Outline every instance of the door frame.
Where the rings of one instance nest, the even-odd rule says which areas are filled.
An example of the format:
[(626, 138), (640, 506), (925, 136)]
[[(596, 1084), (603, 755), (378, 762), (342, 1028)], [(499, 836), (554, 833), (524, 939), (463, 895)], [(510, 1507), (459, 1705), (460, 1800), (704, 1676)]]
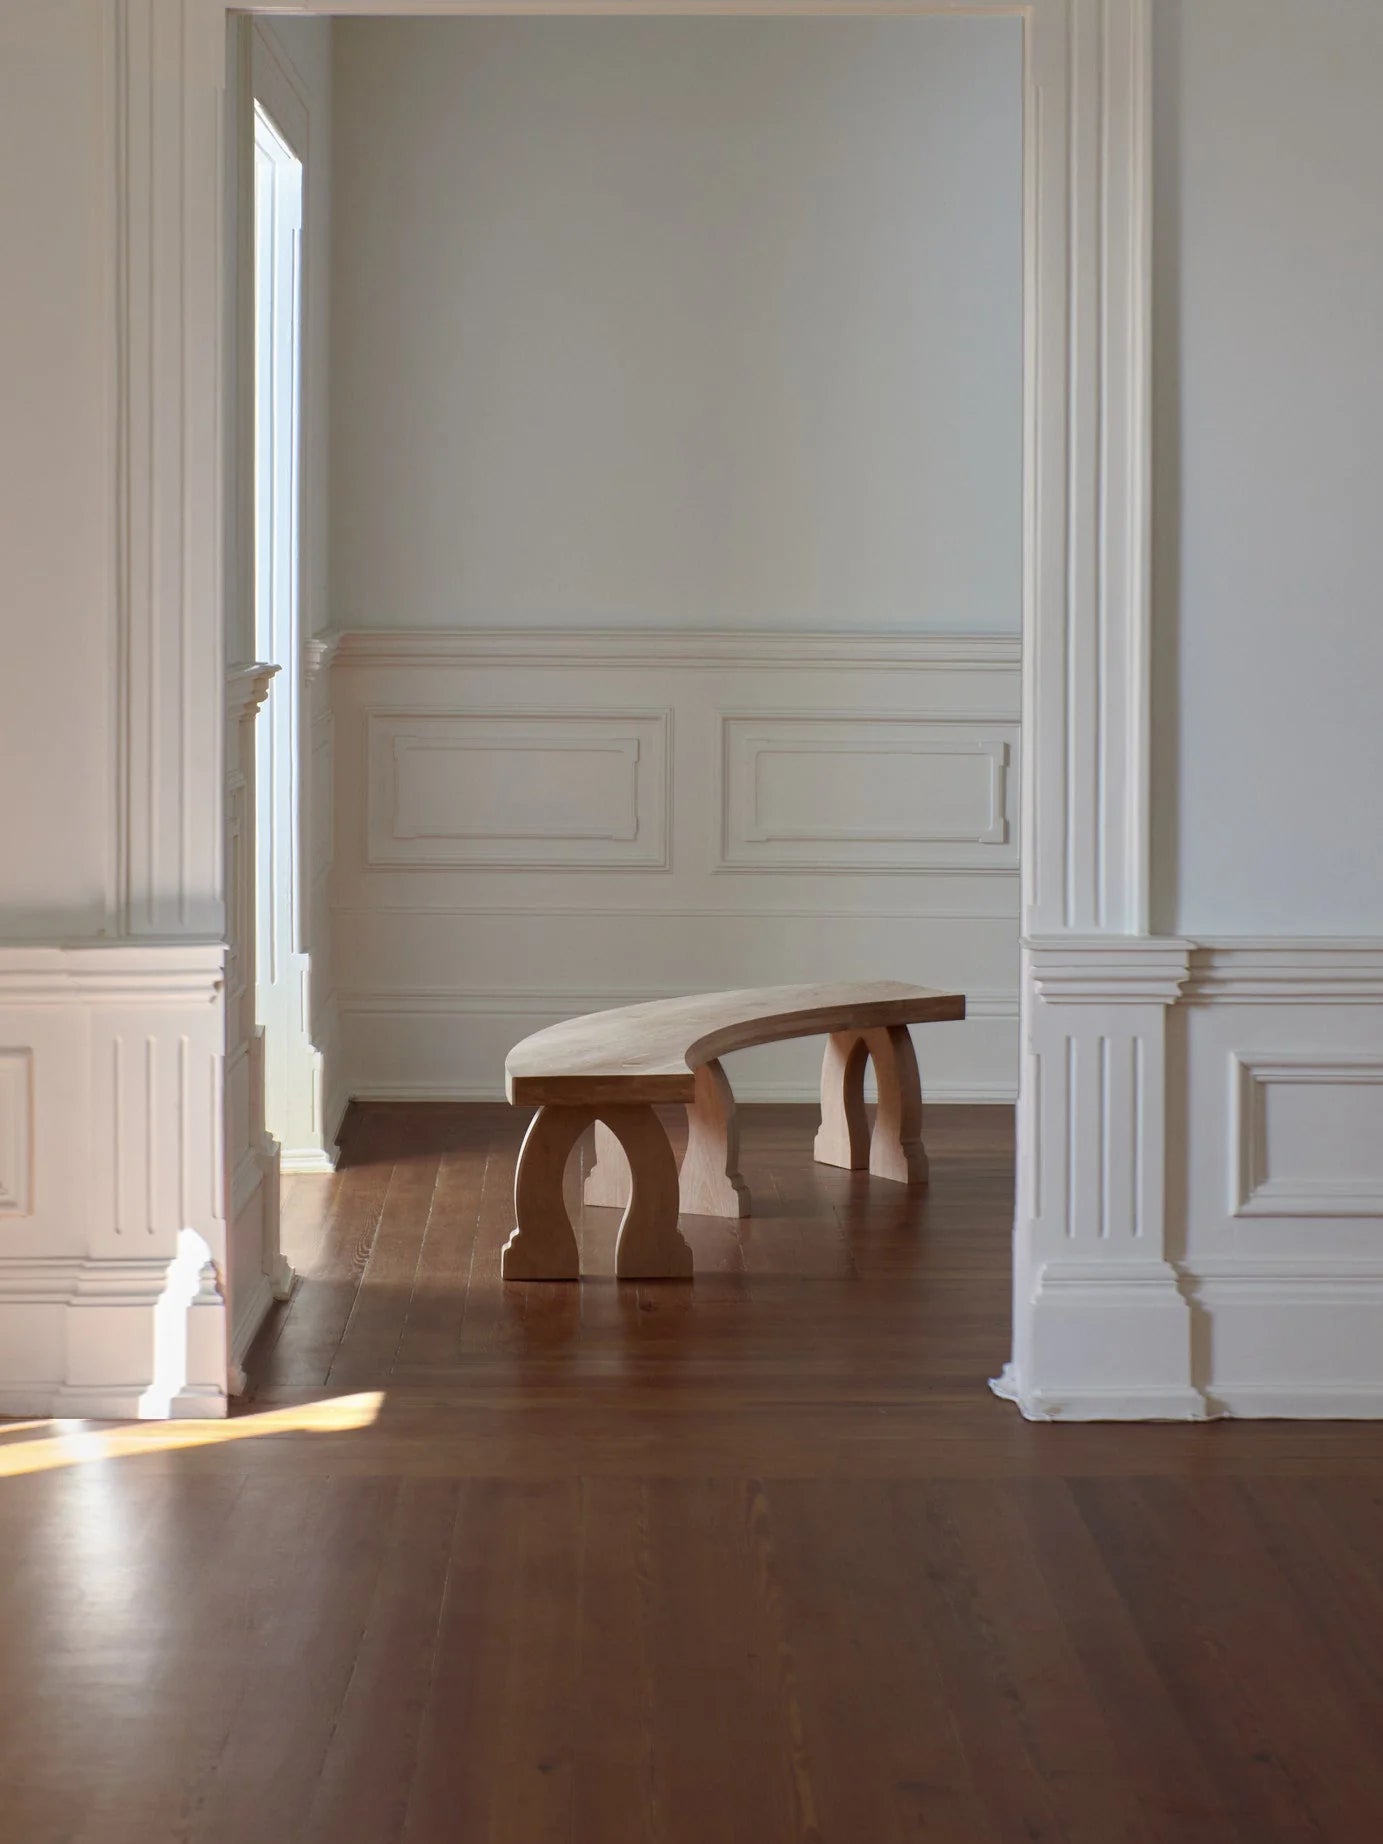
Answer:
[(1022, 1021), (1012, 1361), (997, 1386), (1031, 1417), (1193, 1415), (1205, 1412), (1191, 1375), (1189, 1309), (1165, 1244), (1165, 1019), (1187, 976), (1188, 944), (1150, 934), (1150, 622), (1151, 0), (641, 0), (241, 0), (118, 0), (115, 29), (121, 530), (119, 718), (120, 908), (138, 934), (222, 929), (220, 744), (224, 430), (224, 234), (219, 177), (226, 150), (224, 79), (228, 13), (433, 16), (475, 14), (1008, 15), (1023, 22), (1024, 207), (1023, 780), (1021, 811)]

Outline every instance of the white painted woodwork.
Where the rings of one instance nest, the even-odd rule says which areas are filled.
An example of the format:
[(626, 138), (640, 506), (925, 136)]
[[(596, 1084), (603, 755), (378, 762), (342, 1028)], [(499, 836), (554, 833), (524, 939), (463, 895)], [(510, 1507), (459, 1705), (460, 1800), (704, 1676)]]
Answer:
[(777, 868), (870, 873), (1017, 869), (1016, 804), (1008, 797), (1008, 771), (1018, 742), (1018, 724), (979, 715), (948, 719), (900, 718), (885, 712), (823, 717), (721, 714), (723, 819), (719, 869)]
[(1293, 938), (1215, 939), (1194, 948), (1178, 1023), (1186, 1086), (1173, 1099), (1169, 1192), (1177, 1201), (1168, 1242), (1192, 1308), (1194, 1346), (1210, 1412), (1240, 1415), (1371, 1416), (1383, 1415), (1383, 1342), (1378, 1335), (1383, 1289), (1383, 941), (1372, 939)]
[(432, 869), (493, 867), (518, 871), (619, 867), (666, 868), (669, 826), (668, 713), (604, 712), (564, 708), (504, 714), (480, 707), (472, 711), (371, 710), (367, 717), (368, 810), (364, 859), (368, 867), (412, 866)]
[(131, 1417), (224, 1414), (228, 1357), (226, 1198), (221, 1133), (225, 955), (219, 944), (126, 943), (0, 948), (0, 1412)]

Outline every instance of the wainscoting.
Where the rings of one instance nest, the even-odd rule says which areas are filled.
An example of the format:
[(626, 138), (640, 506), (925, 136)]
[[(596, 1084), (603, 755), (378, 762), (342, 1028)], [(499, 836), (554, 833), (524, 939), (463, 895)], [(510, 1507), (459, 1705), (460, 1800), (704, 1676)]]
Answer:
[(1383, 1413), (1383, 1354), (1376, 1331), (1383, 1298), (1383, 941), (1302, 939), (1204, 941), (1190, 953), (1190, 973), (1168, 1047), (1173, 1094), (1186, 1094), (1169, 1143), (1170, 1246), (1191, 1304), (1196, 1367), (1211, 1411), (1250, 1415), (1378, 1415)]
[[(1017, 1074), (1019, 653), (1017, 637), (698, 633), (693, 631), (375, 630), (339, 634), (330, 676), (337, 809), (332, 927), (342, 1087), (358, 1097), (490, 1099), (503, 1094), (503, 1055), (515, 1039), (561, 1016), (681, 991), (816, 978), (891, 977), (965, 989), (973, 1001), (968, 1022), (918, 1033), (928, 1094), (941, 1101), (1012, 1101)], [(807, 1099), (817, 1090), (816, 1048), (797, 1043), (738, 1058), (735, 1090), (746, 1099)]]

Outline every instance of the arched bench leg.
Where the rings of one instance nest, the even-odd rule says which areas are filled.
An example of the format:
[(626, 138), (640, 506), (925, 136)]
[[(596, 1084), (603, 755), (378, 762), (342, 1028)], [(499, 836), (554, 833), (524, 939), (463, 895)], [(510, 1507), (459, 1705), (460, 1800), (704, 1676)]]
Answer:
[(632, 1105), (603, 1109), (601, 1117), (621, 1142), (631, 1173), (630, 1198), (617, 1235), (616, 1274), (621, 1279), (672, 1279), (692, 1276), (692, 1251), (678, 1230), (679, 1197), (677, 1167), (667, 1136), (652, 1106)]
[(695, 1099), (687, 1105), (688, 1141), (679, 1176), (680, 1208), (686, 1214), (739, 1218), (751, 1214), (748, 1188), (739, 1170), (739, 1132), (737, 1110), (730, 1084), (718, 1059), (695, 1069)]
[(678, 1231), (678, 1189), (676, 1165), (667, 1137), (651, 1106), (606, 1107), (599, 1116), (590, 1107), (541, 1107), (531, 1122), (520, 1153), (515, 1184), (516, 1227), (502, 1252), (502, 1275), (507, 1280), (564, 1280), (578, 1278), (580, 1257), (563, 1195), (563, 1176), (576, 1140), (598, 1118), (620, 1145), (631, 1172), (628, 1204), (619, 1229), (616, 1251), (616, 1275), (628, 1279), (686, 1278), (692, 1273), (692, 1252)]
[(863, 1034), (853, 1030), (833, 1034), (828, 1038), (823, 1059), (821, 1083), (821, 1122), (814, 1144), (814, 1160), (852, 1170), (863, 1170), (869, 1165), (869, 1123), (864, 1097), (864, 1078), (869, 1051)]
[[(749, 1190), (738, 1168), (739, 1142), (737, 1112), (730, 1084), (718, 1059), (695, 1070), (696, 1096), (687, 1106), (688, 1141), (679, 1176), (680, 1212), (738, 1219), (750, 1214)], [(621, 1143), (603, 1120), (596, 1120), (594, 1161), (584, 1181), (583, 1195), (586, 1205), (615, 1208), (624, 1204), (630, 1195), (630, 1166)]]
[(522, 1144), (515, 1179), (515, 1227), (502, 1252), (501, 1269), (504, 1280), (569, 1280), (579, 1278), (578, 1248), (563, 1194), (564, 1172), (573, 1146), (594, 1117), (588, 1108), (543, 1106), (533, 1116)]
[(870, 1174), (918, 1187), (929, 1183), (929, 1165), (921, 1137), (922, 1105), (920, 1078), (914, 1047), (907, 1026), (893, 1026), (870, 1030), (863, 1035), (875, 1068), (878, 1101), (869, 1154)]
[[(822, 1068), (822, 1122), (815, 1141), (815, 1160), (854, 1170), (868, 1169), (874, 1175), (905, 1184), (924, 1185), (928, 1182), (928, 1163), (921, 1137), (921, 1084), (914, 1048), (905, 1025), (833, 1034), (828, 1041)], [(873, 1059), (879, 1100), (871, 1137), (864, 1097), (864, 1077), (867, 1061)]]

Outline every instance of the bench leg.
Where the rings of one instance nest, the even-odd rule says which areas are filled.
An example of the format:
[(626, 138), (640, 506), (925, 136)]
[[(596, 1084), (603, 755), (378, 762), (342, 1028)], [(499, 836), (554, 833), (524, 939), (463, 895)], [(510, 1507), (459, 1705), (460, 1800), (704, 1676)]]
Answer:
[(730, 1084), (719, 1061), (715, 1059), (695, 1070), (696, 1096), (687, 1106), (688, 1143), (679, 1174), (680, 1208), (686, 1214), (739, 1218), (750, 1214), (749, 1190), (739, 1170), (739, 1132), (736, 1106)]
[(683, 1279), (692, 1275), (692, 1251), (678, 1230), (679, 1199), (676, 1161), (664, 1129), (652, 1105), (610, 1106), (600, 1116), (620, 1141), (630, 1169), (630, 1199), (619, 1229), (616, 1250), (616, 1275), (622, 1279)]
[(869, 1052), (864, 1036), (854, 1030), (829, 1035), (823, 1059), (821, 1082), (821, 1122), (814, 1144), (814, 1160), (852, 1170), (863, 1170), (869, 1165), (869, 1123), (864, 1097), (864, 1078)]
[(564, 1280), (578, 1278), (580, 1257), (563, 1194), (563, 1178), (572, 1147), (594, 1119), (607, 1128), (627, 1160), (630, 1175), (627, 1206), (619, 1229), (616, 1251), (616, 1275), (628, 1279), (686, 1278), (692, 1273), (692, 1252), (678, 1231), (678, 1188), (676, 1162), (662, 1126), (651, 1106), (610, 1106), (597, 1117), (591, 1108), (545, 1106), (536, 1112), (523, 1142), (515, 1182), (516, 1227), (502, 1252), (502, 1275), (507, 1280)]
[[(815, 1142), (815, 1160), (853, 1170), (868, 1169), (874, 1175), (912, 1186), (928, 1183), (928, 1163), (921, 1137), (921, 1086), (915, 1051), (905, 1025), (833, 1034), (828, 1041), (822, 1068), (822, 1121)], [(871, 1137), (863, 1091), (866, 1062), (873, 1060), (879, 1099)]]
[(503, 1249), (501, 1265), (503, 1279), (557, 1281), (579, 1278), (578, 1248), (563, 1194), (563, 1177), (572, 1148), (593, 1117), (587, 1108), (543, 1106), (534, 1114), (522, 1144), (515, 1178), (515, 1227)]
[(921, 1135), (922, 1107), (920, 1076), (914, 1047), (907, 1026), (891, 1026), (868, 1031), (864, 1035), (875, 1070), (878, 1099), (874, 1128), (870, 1143), (869, 1168), (871, 1174), (908, 1185), (923, 1186), (929, 1182), (929, 1166)]

